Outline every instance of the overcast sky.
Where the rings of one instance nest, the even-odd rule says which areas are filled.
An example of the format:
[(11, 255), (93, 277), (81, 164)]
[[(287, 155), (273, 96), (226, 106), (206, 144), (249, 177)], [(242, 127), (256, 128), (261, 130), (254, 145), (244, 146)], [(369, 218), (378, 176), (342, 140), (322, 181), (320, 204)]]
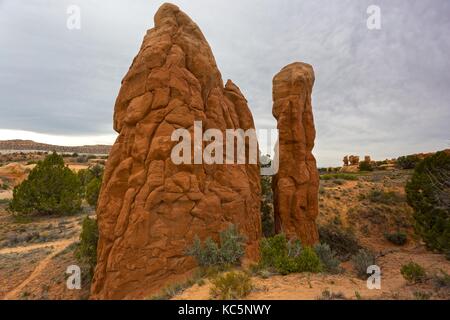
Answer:
[[(345, 154), (370, 155), (375, 159), (390, 158), (405, 154), (450, 148), (450, 1), (374, 0), (230, 0), (226, 1), (204, 0), (173, 1), (199, 25), (211, 46), (224, 80), (231, 79), (239, 86), (248, 100), (258, 128), (271, 128), (277, 126), (272, 116), (272, 77), (285, 65), (295, 61), (303, 61), (313, 65), (317, 77), (313, 93), (313, 108), (317, 133), (315, 153), (319, 166), (340, 165)], [(162, 1), (142, 0), (84, 0), (0, 0), (0, 140), (17, 138), (69, 145), (113, 142), (112, 117), (114, 103), (122, 79), (138, 51), (146, 30), (153, 27), (153, 16)], [(381, 30), (369, 30), (366, 25), (367, 9), (372, 3), (381, 7)], [(69, 30), (66, 26), (68, 5), (79, 5), (81, 12), (81, 30)]]

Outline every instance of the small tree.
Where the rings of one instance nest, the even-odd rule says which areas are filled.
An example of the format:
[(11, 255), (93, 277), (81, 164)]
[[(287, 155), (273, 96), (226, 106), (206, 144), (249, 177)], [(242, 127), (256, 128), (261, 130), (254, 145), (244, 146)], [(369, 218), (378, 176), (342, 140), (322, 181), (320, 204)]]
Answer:
[(89, 183), (86, 188), (86, 199), (89, 205), (93, 207), (97, 207), (97, 204), (101, 187), (102, 181), (100, 178), (93, 178)]
[(423, 239), (429, 248), (437, 250), (445, 253), (450, 253), (450, 155), (444, 152), (437, 152), (436, 154), (424, 160), (417, 165), (411, 179), (406, 186), (407, 200), (414, 210), (415, 227), (416, 231)]
[(79, 261), (85, 263), (89, 266), (91, 276), (92, 276), (97, 260), (97, 245), (99, 236), (98, 229), (97, 221), (86, 216), (82, 224), (82, 230), (80, 236), (80, 243), (76, 252), (76, 256)]
[(402, 156), (397, 159), (397, 167), (399, 167), (401, 169), (414, 169), (416, 165), (420, 162), (420, 158), (416, 155), (409, 155), (407, 156)]
[(80, 210), (81, 206), (81, 186), (77, 175), (64, 165), (64, 161), (62, 157), (54, 152), (53, 154), (47, 156), (44, 160), (39, 162), (36, 166), (30, 173), (27, 179), (21, 184), (15, 187), (13, 193), (13, 197), (9, 207), (10, 211), (22, 214), (30, 214), (34, 213), (45, 214), (73, 214)]

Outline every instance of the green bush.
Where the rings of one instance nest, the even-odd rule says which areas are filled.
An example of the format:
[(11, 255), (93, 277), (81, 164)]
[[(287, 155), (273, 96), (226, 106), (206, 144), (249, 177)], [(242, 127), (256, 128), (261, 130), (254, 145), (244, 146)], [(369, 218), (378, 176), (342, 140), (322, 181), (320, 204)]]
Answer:
[(265, 238), (261, 240), (260, 247), (261, 260), (260, 261), (260, 268), (272, 268), (284, 275), (291, 273), (304, 272), (312, 272), (316, 273), (322, 271), (322, 264), (319, 258), (312, 248), (308, 247), (302, 248), (300, 241), (288, 241), (282, 233), (271, 238)]
[(77, 175), (64, 165), (63, 158), (57, 154), (53, 153), (45, 158), (45, 160), (39, 162), (36, 166), (30, 173), (27, 179), (21, 184), (15, 187), (13, 193), (13, 198), (9, 206), (10, 211), (21, 214), (30, 214), (34, 213), (45, 214), (72, 214), (78, 212), (81, 207), (81, 194), (82, 192), (80, 182)]
[(297, 272), (308, 272), (317, 273), (322, 271), (323, 267), (320, 259), (315, 252), (311, 247), (304, 247), (301, 251), (301, 252), (295, 260), (295, 262), (297, 266)]
[(397, 159), (396, 165), (401, 169), (414, 169), (415, 167), (420, 161), (419, 157), (415, 155), (409, 155), (407, 156), (402, 156), (398, 158)]
[(367, 268), (372, 265), (376, 265), (376, 260), (374, 255), (370, 252), (366, 250), (362, 249), (360, 249), (357, 254), (353, 256), (351, 260), (354, 268), (357, 273), (358, 277), (362, 278), (363, 279), (367, 278), (368, 274), (367, 273)]
[(314, 250), (322, 263), (323, 266), (325, 271), (334, 274), (340, 273), (342, 270), (340, 266), (341, 261), (337, 258), (335, 254), (328, 244), (322, 243), (314, 246)]
[(387, 240), (396, 245), (401, 245), (399, 246), (406, 244), (407, 240), (407, 234), (403, 232), (395, 232), (393, 233), (385, 233), (384, 235)]
[(220, 233), (220, 246), (210, 238), (206, 239), (203, 245), (198, 237), (196, 237), (192, 246), (187, 250), (186, 254), (192, 256), (196, 259), (199, 266), (204, 267), (219, 266), (234, 265), (238, 265), (245, 252), (245, 238), (240, 234), (235, 226), (231, 225), (229, 228)]
[(359, 164), (359, 170), (362, 171), (373, 171), (373, 168), (370, 162), (366, 161), (361, 161)]
[(222, 300), (232, 300), (244, 298), (246, 296), (252, 291), (253, 287), (250, 276), (242, 272), (229, 272), (219, 276), (212, 280), (212, 287), (210, 293), (212, 297)]
[(97, 207), (97, 204), (100, 192), (102, 182), (101, 179), (94, 177), (89, 183), (86, 188), (86, 199), (89, 205), (93, 207)]
[(337, 257), (343, 261), (347, 261), (352, 255), (356, 254), (361, 247), (358, 242), (354, 234), (349, 230), (343, 230), (340, 226), (330, 223), (323, 226), (319, 226), (319, 232), (320, 242), (326, 244), (335, 252)]
[(428, 247), (434, 250), (445, 253), (450, 252), (450, 155), (444, 152), (437, 152), (437, 153), (419, 163), (416, 167), (412, 177), (405, 187), (409, 205), (414, 209), (415, 230), (421, 236)]
[(278, 234), (273, 237), (267, 238), (262, 238), (260, 245), (260, 252), (261, 258), (260, 262), (261, 266), (266, 267), (275, 267), (281, 263), (284, 257), (288, 256), (287, 243), (288, 242), (286, 238), (283, 234)]
[(97, 262), (97, 249), (98, 237), (99, 237), (97, 221), (86, 216), (82, 223), (82, 230), (80, 236), (80, 242), (78, 247), (76, 251), (76, 257), (80, 262), (85, 263), (89, 266), (91, 277)]
[(413, 262), (409, 262), (408, 264), (402, 266), (400, 271), (401, 271), (402, 276), (409, 282), (414, 283), (422, 282), (426, 277), (426, 272), (424, 268), (418, 264)]

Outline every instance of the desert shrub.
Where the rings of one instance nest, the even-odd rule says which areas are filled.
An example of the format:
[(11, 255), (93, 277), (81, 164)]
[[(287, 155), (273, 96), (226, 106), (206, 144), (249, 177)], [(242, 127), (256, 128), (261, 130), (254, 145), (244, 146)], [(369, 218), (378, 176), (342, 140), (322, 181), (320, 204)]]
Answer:
[(219, 276), (212, 280), (212, 287), (210, 293), (212, 297), (222, 300), (231, 300), (244, 298), (246, 296), (252, 291), (253, 287), (250, 276), (242, 272), (229, 272)]
[(322, 243), (314, 246), (314, 250), (322, 263), (323, 266), (325, 271), (334, 274), (340, 273), (341, 271), (340, 265), (340, 261), (332, 250), (328, 244), (322, 244)]
[(245, 237), (242, 236), (234, 225), (232, 225), (220, 233), (220, 251), (219, 251), (222, 263), (232, 265), (238, 265), (245, 252)]
[(411, 179), (406, 185), (407, 201), (414, 210), (415, 230), (421, 236), (428, 247), (434, 250), (445, 253), (450, 252), (450, 156), (444, 152), (439, 152), (417, 164)]
[(201, 278), (200, 278), (198, 274), (194, 274), (194, 276), (186, 281), (178, 283), (173, 283), (163, 288), (163, 290), (158, 294), (154, 295), (149, 298), (151, 300), (168, 300), (181, 293), (188, 288), (194, 285), (194, 284), (198, 284), (200, 286), (204, 284), (206, 282)]
[(39, 162), (36, 166), (30, 173), (27, 179), (21, 184), (15, 187), (13, 193), (13, 198), (9, 206), (10, 211), (21, 214), (29, 214), (33, 213), (46, 214), (72, 214), (78, 212), (81, 207), (81, 201), (82, 189), (77, 175), (64, 165), (63, 158), (57, 154), (53, 153), (45, 158), (45, 160)]
[(260, 265), (261, 268), (273, 268), (278, 272), (285, 275), (286, 274), (298, 272), (322, 272), (322, 265), (319, 258), (312, 248), (308, 247), (302, 248), (300, 241), (287, 241), (286, 237), (282, 234), (280, 234), (273, 237), (262, 239), (260, 245), (260, 252), (261, 256)]
[(385, 233), (384, 235), (387, 240), (392, 243), (396, 245), (401, 245), (399, 246), (406, 244), (407, 240), (407, 234), (403, 232), (396, 232), (392, 233)]
[(187, 255), (193, 256), (196, 260), (199, 266), (204, 267), (218, 266), (235, 265), (239, 264), (241, 259), (244, 255), (245, 251), (245, 238), (240, 234), (235, 226), (231, 225), (229, 228), (220, 233), (220, 247), (215, 241), (210, 238), (206, 239), (203, 245), (198, 237), (196, 237), (193, 244), (186, 252)]
[(357, 254), (354, 255), (351, 260), (354, 268), (359, 278), (366, 278), (367, 276), (367, 268), (372, 265), (376, 265), (376, 260), (374, 255), (370, 252), (364, 249), (360, 249)]
[(433, 275), (432, 280), (433, 283), (435, 287), (439, 288), (443, 288), (450, 289), (450, 275), (444, 271), (442, 270), (440, 270), (440, 272)]
[(431, 298), (432, 294), (433, 293), (421, 291), (415, 291), (413, 294), (415, 299), (418, 300), (429, 300)]
[(323, 180), (332, 180), (336, 179), (349, 180), (353, 181), (358, 179), (357, 175), (345, 173), (337, 173), (333, 174), (324, 174), (320, 175), (320, 179)]
[(374, 203), (379, 203), (389, 205), (399, 203), (404, 201), (404, 198), (398, 193), (394, 191), (375, 190), (371, 190), (366, 196), (365, 198)]
[(320, 259), (315, 252), (311, 247), (304, 247), (301, 251), (297, 258), (295, 258), (296, 268), (297, 266), (297, 272), (308, 272), (317, 273), (322, 271), (323, 267)]
[(358, 242), (355, 236), (351, 231), (344, 229), (337, 225), (329, 223), (329, 224), (323, 226), (319, 226), (319, 232), (320, 242), (327, 244), (335, 252), (337, 257), (341, 260), (346, 261), (353, 255), (358, 252), (361, 247)]
[(402, 156), (398, 158), (397, 159), (396, 164), (398, 168), (403, 169), (414, 169), (416, 165), (420, 162), (420, 158), (418, 156), (414, 155), (409, 155), (407, 156)]
[(260, 247), (261, 260), (260, 261), (261, 266), (268, 267), (275, 267), (282, 262), (281, 260), (288, 255), (287, 246), (287, 239), (283, 234), (279, 234), (269, 238), (264, 238), (261, 240)]
[(269, 176), (261, 176), (261, 188), (262, 192), (261, 203), (261, 214), (262, 230), (265, 237), (269, 237), (273, 236), (275, 232), (274, 223), (273, 197), (272, 185), (272, 178)]
[(366, 161), (361, 161), (359, 164), (359, 170), (362, 171), (373, 171), (373, 168), (370, 162)]
[(344, 300), (346, 299), (345, 295), (341, 292), (337, 292), (337, 293), (331, 291), (327, 289), (323, 291), (322, 290), (321, 296), (317, 297), (317, 300)]
[(101, 179), (97, 178), (93, 178), (89, 183), (86, 188), (86, 199), (89, 205), (93, 207), (97, 207), (97, 204), (101, 187), (102, 182)]
[(217, 243), (210, 238), (206, 239), (203, 246), (200, 239), (196, 237), (191, 247), (187, 250), (186, 254), (194, 257), (196, 260), (199, 266), (204, 267), (212, 266), (221, 264), (219, 249)]
[(426, 277), (426, 272), (424, 268), (418, 264), (413, 262), (409, 262), (408, 264), (402, 266), (400, 271), (405, 280), (409, 282), (414, 283), (422, 282)]
[(99, 235), (97, 221), (86, 216), (82, 223), (82, 230), (80, 236), (80, 242), (78, 247), (76, 251), (76, 257), (80, 262), (85, 263), (89, 266), (90, 270), (90, 274), (92, 275), (97, 261), (97, 244)]

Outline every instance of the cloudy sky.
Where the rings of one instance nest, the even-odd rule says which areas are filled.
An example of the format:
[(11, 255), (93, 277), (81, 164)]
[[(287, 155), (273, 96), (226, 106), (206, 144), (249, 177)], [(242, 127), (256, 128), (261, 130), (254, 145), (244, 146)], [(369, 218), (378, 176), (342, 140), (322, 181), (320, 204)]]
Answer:
[[(375, 159), (391, 158), (410, 153), (450, 148), (450, 0), (421, 1), (401, 0), (231, 0), (227, 1), (205, 0), (174, 0), (200, 27), (211, 45), (224, 80), (230, 78), (239, 86), (248, 100), (258, 128), (271, 128), (277, 126), (272, 116), (271, 80), (273, 76), (285, 65), (295, 61), (303, 61), (313, 65), (317, 77), (313, 93), (313, 106), (317, 135), (315, 153), (319, 166), (339, 165), (344, 154), (370, 155)], [(114, 103), (122, 79), (138, 50), (146, 30), (153, 26), (153, 16), (162, 1), (144, 0), (82, 0), (0, 0), (0, 139), (32, 139), (42, 142), (71, 145), (113, 142), (112, 117)], [(78, 5), (81, 10), (81, 30), (69, 30), (66, 26), (69, 5)], [(367, 8), (373, 4), (381, 8), (381, 30), (367, 29)]]

